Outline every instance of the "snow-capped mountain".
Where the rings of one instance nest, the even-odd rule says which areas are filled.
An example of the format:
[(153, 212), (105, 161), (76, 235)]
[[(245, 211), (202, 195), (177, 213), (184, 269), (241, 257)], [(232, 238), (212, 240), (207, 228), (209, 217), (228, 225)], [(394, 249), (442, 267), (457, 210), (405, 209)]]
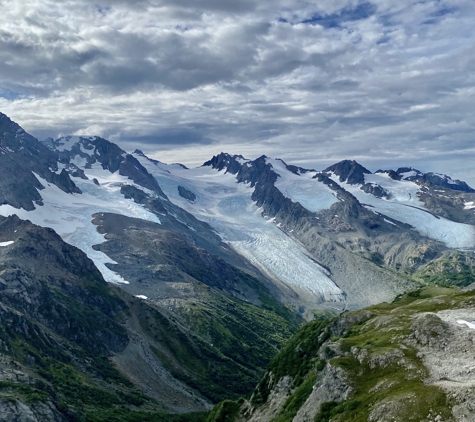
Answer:
[[(2, 396), (0, 400), (0, 414), (8, 420), (19, 419), (65, 421), (103, 412), (105, 420), (126, 413), (131, 421), (142, 410), (152, 413), (204, 411), (218, 401), (250, 391), (273, 354), (303, 321), (299, 315), (283, 306), (280, 299), (281, 293), (267, 277), (220, 238), (209, 225), (169, 201), (156, 180), (134, 157), (108, 141), (97, 137), (67, 137), (42, 143), (27, 134), (6, 116), (0, 114), (0, 320), (0, 348)], [(39, 394), (41, 404), (29, 403), (24, 394)], [(104, 396), (104, 401), (91, 399)]]
[[(252, 200), (253, 189), (249, 184), (239, 183), (233, 175), (218, 171), (209, 166), (203, 166), (191, 170), (179, 165), (167, 165), (149, 160), (139, 152), (135, 152), (135, 156), (148, 171), (155, 176), (163, 190), (171, 201), (192, 214), (197, 218), (208, 223), (217, 232), (220, 237), (271, 279), (278, 283), (283, 291), (289, 290), (312, 298), (315, 303), (344, 301), (344, 294), (330, 278), (327, 270), (314, 261), (309, 253), (291, 237), (287, 236), (273, 221), (262, 216), (262, 210)], [(332, 202), (331, 192), (325, 192)], [(192, 196), (186, 194), (182, 192), (190, 192)]]
[[(99, 137), (68, 137), (49, 139), (34, 147), (42, 154), (33, 172), (26, 170), (22, 190), (29, 193), (29, 202), (22, 196), (4, 199), (0, 215), (15, 214), (36, 224), (54, 229), (66, 241), (84, 251), (95, 263), (107, 281), (126, 284), (138, 296), (167, 301), (167, 295), (158, 295), (142, 284), (139, 292), (135, 278), (121, 263), (119, 253), (114, 258), (98, 245), (107, 241), (107, 233), (99, 233), (97, 225), (102, 214), (116, 214), (149, 222), (180, 233), (198, 246), (251, 273), (272, 288), (280, 299), (296, 308), (313, 309), (322, 306), (338, 309), (358, 307), (390, 299), (414, 284), (394, 271), (413, 272), (430, 260), (442, 256), (452, 249), (471, 253), (475, 246), (474, 190), (462, 182), (441, 174), (425, 173), (409, 168), (371, 172), (356, 162), (346, 160), (320, 171), (289, 165), (283, 161), (263, 156), (254, 161), (222, 153), (194, 170), (178, 164), (169, 165), (148, 158), (140, 151), (129, 154), (116, 145)], [(36, 145), (34, 140), (4, 116), (5, 124), (10, 126), (8, 141), (4, 141), (3, 156), (19, 154), (21, 141)]]

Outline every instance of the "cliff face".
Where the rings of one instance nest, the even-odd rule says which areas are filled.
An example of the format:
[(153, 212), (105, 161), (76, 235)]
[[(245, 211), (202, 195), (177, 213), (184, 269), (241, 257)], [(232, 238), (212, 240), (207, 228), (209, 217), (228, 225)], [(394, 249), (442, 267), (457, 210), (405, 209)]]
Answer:
[(473, 403), (474, 395), (473, 358), (475, 354), (475, 326), (472, 322), (475, 318), (475, 290), (465, 291), (453, 288), (427, 287), (399, 297), (391, 304), (386, 303), (359, 311), (345, 313), (335, 320), (315, 321), (304, 327), (274, 359), (250, 400), (233, 407), (229, 405), (215, 408), (207, 422), (217, 421), (226, 414), (228, 421), (259, 422), (368, 421), (475, 421)]
[(16, 208), (23, 208), (29, 211), (35, 208), (35, 203), (42, 204), (42, 198), (39, 192), (44, 187), (33, 174), (36, 174), (49, 183), (53, 183), (66, 193), (79, 193), (80, 191), (69, 177), (67, 173), (63, 171), (59, 174), (56, 173), (58, 169), (56, 155), (26, 132), (17, 124), (9, 119), (6, 115), (0, 113), (0, 205), (6, 204)]

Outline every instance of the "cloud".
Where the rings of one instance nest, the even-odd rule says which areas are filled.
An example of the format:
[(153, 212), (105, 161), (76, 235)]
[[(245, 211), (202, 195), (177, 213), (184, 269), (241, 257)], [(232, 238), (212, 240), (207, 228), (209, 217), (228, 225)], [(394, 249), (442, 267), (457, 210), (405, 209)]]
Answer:
[[(278, 0), (274, 2), (201, 0), (107, 0), (97, 4), (79, 0), (52, 1), (34, 0), (27, 3), (0, 1), (0, 61), (0, 109), (39, 138), (71, 133), (98, 134), (128, 147), (136, 147), (190, 164), (199, 157), (224, 150), (258, 156), (264, 154), (315, 167), (345, 158), (359, 158), (366, 163), (419, 163), (422, 170), (440, 166), (439, 171), (461, 169), (474, 157), (473, 145), (475, 96), (475, 51), (472, 30), (475, 6), (471, 0), (375, 0), (369, 1), (347, 0)], [(475, 181), (475, 175), (468, 171), (463, 173)]]

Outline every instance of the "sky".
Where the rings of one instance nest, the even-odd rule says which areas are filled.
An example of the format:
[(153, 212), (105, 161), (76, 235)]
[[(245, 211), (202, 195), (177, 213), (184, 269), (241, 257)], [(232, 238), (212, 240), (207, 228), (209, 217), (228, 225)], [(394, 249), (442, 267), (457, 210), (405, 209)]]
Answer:
[(199, 165), (221, 151), (256, 158), (263, 154), (297, 165), (318, 170), (343, 159), (354, 159), (372, 170), (412, 166), (421, 170), (446, 173), (475, 185), (475, 30), (475, 2), (471, 0), (322, 0), (310, 2), (302, 0), (190, 0), (107, 0), (99, 3), (83, 0), (0, 0), (0, 109), (38, 139), (63, 135), (98, 135), (119, 144), (124, 150), (142, 149), (147, 155), (165, 162), (181, 162), (189, 166)]

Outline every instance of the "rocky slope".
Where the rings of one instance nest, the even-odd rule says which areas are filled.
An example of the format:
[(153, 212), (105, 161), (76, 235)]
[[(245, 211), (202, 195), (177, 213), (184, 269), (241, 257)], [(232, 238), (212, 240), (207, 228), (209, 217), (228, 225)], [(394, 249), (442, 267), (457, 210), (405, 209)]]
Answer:
[(317, 320), (306, 325), (273, 360), (266, 375), (261, 381), (249, 401), (223, 402), (213, 410), (206, 421), (251, 422), (383, 421), (475, 421), (473, 404), (474, 392), (473, 361), (475, 354), (474, 340), (475, 290), (462, 291), (458, 289), (429, 286), (398, 297), (392, 304), (385, 303), (362, 310), (344, 313), (337, 319)]
[[(203, 411), (230, 394), (239, 395), (249, 391), (275, 350), (293, 331), (293, 326), (275, 313), (221, 294), (221, 300), (228, 300), (228, 308), (213, 314), (214, 326), (193, 333), (185, 319), (160, 304), (139, 299), (105, 282), (91, 260), (80, 250), (63, 242), (52, 230), (39, 227), (14, 216), (0, 220), (0, 310), (2, 323), (0, 329), (0, 420), (44, 421), (83, 420), (175, 420), (173, 416), (163, 416), (169, 412), (185, 413)], [(258, 354), (247, 353), (246, 358), (237, 355), (247, 351), (220, 344), (219, 340), (258, 345)], [(252, 326), (245, 318), (260, 319), (255, 330), (243, 330), (230, 334), (233, 324)], [(213, 344), (217, 328), (229, 332)], [(195, 416), (188, 415), (181, 420), (194, 420)], [(238, 383), (233, 380), (238, 373), (241, 377)], [(263, 337), (268, 338), (267, 343), (261, 344)], [(199, 288), (197, 280), (193, 288)]]
[(58, 168), (56, 155), (30, 135), (25, 132), (19, 125), (12, 121), (5, 115), (0, 112), (0, 170), (0, 205), (7, 204), (15, 208), (23, 208), (28, 211), (34, 209), (34, 203), (41, 204), (42, 198), (39, 191), (45, 188), (37, 179), (34, 174), (38, 175), (49, 183), (53, 183), (66, 193), (79, 193), (80, 191), (64, 170), (57, 174)]

